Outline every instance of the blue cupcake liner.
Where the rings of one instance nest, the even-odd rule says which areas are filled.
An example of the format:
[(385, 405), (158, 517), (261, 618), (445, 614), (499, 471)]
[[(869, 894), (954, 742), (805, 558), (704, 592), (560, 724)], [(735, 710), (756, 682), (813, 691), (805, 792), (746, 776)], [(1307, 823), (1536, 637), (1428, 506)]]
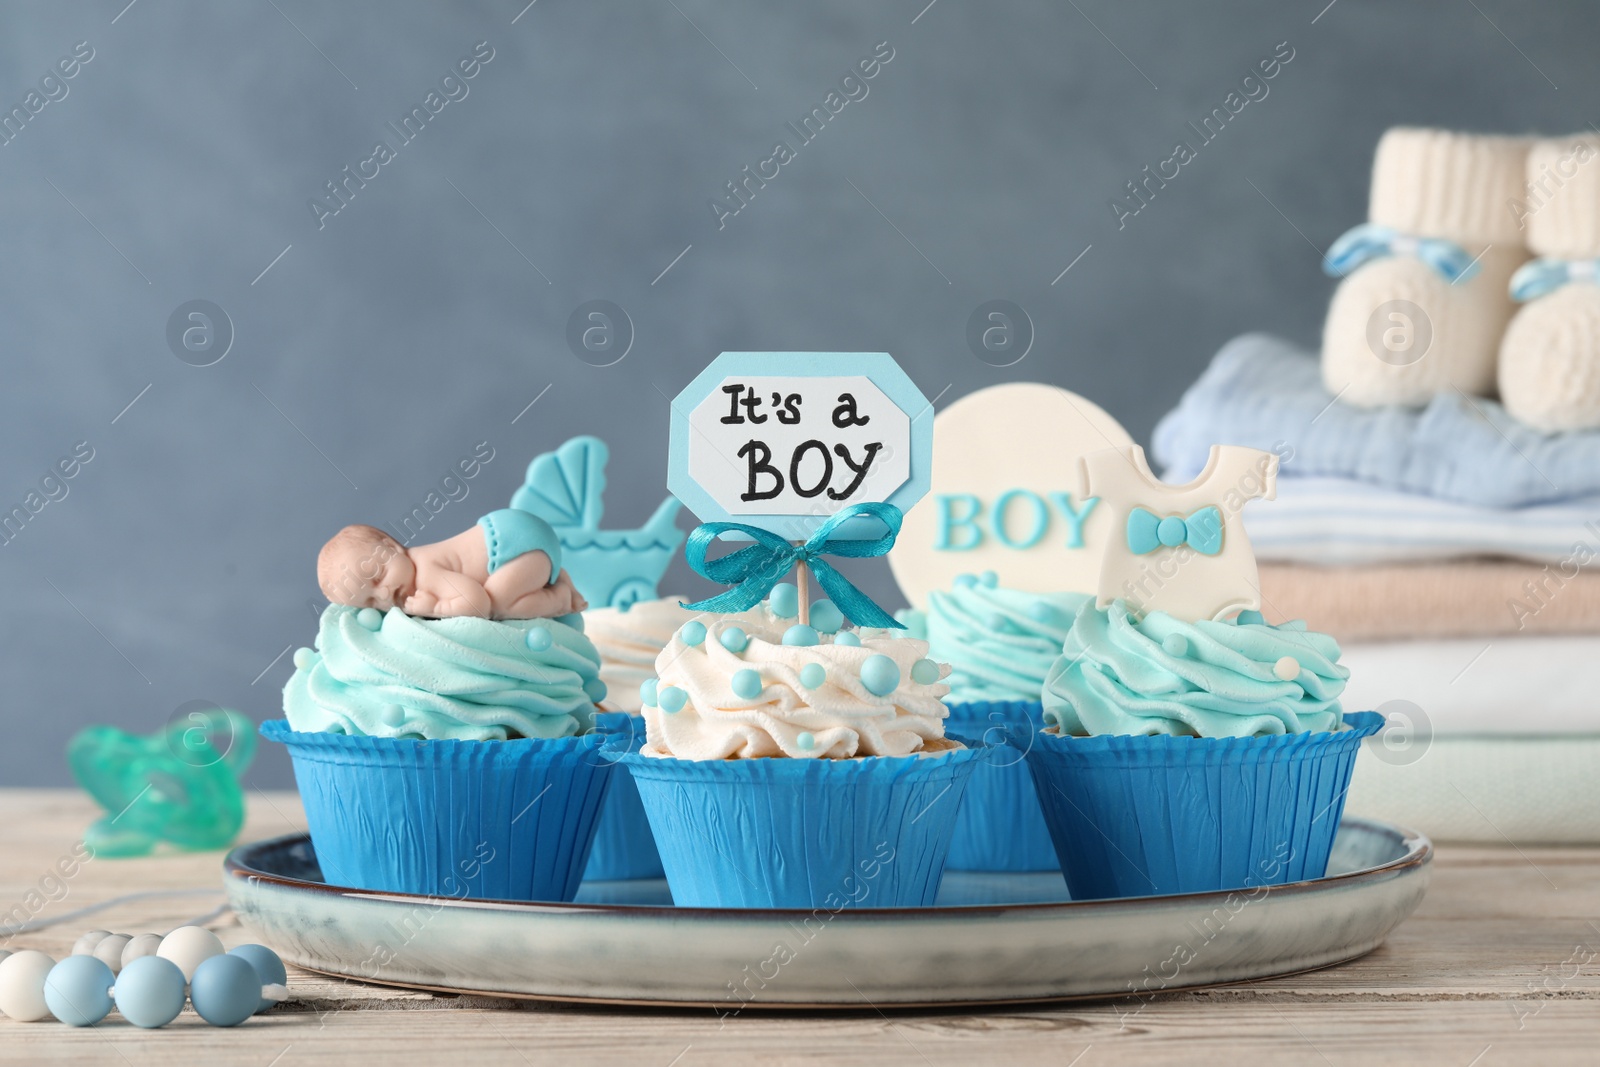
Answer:
[(992, 744), (971, 774), (957, 819), (946, 866), (950, 870), (991, 871), (1055, 871), (1061, 869), (1024, 756), (1032, 735), (1044, 726), (1040, 701), (985, 701), (947, 704), (951, 730), (967, 736), (981, 736)]
[(1372, 711), (1345, 715), (1345, 730), (1236, 738), (1152, 736), (1063, 737), (1042, 731), (1034, 735), (1026, 758), (1073, 900), (1227, 890), (1323, 877), (1361, 741), (1381, 728), (1384, 717)]
[[(584, 876), (585, 880), (605, 880), (659, 879), (665, 876), (662, 862), (636, 785), (627, 769), (619, 763), (609, 763), (613, 780), (607, 793)], [(611, 736), (620, 736), (627, 740), (646, 735), (643, 717), (621, 712), (606, 712), (595, 716), (597, 730)]]
[(262, 736), (288, 746), (319, 866), (328, 884), (376, 890), (462, 898), (569, 901), (577, 892), (607, 788), (618, 775), (598, 753), (605, 739), (600, 733), (560, 739), (521, 739), (500, 741), (408, 740), (292, 730), (279, 719), (262, 724)]
[(983, 751), (982, 745), (925, 756), (818, 759), (770, 758), (700, 761), (645, 757), (635, 747), (607, 749), (631, 771), (651, 825), (675, 905), (683, 907), (844, 909), (933, 905), (938, 891), (956, 815), (967, 780)]

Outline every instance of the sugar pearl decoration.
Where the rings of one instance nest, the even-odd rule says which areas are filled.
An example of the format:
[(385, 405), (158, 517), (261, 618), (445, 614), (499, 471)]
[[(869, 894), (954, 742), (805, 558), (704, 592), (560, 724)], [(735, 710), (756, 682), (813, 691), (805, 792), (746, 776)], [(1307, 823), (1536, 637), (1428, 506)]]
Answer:
[(1265, 625), (1265, 620), (1263, 614), (1256, 610), (1246, 609), (1240, 611), (1236, 619), (1237, 625)]
[(861, 644), (860, 638), (853, 632), (849, 631), (838, 632), (834, 637), (834, 645), (852, 647), (859, 647)]
[(687, 693), (682, 689), (675, 686), (667, 686), (659, 689), (658, 696), (658, 703), (661, 709), (668, 713), (675, 713), (682, 710), (687, 702)]
[(819, 636), (817, 630), (809, 625), (798, 623), (789, 627), (785, 632), (782, 639), (782, 644), (787, 646), (810, 647), (819, 644)]
[(307, 669), (315, 659), (315, 654), (312, 649), (305, 647), (297, 648), (293, 654), (292, 659), (294, 666), (298, 669)]
[(189, 996), (195, 1011), (209, 1024), (220, 1027), (231, 1027), (246, 1020), (256, 1012), (262, 997), (262, 983), (254, 966), (245, 958), (228, 954), (220, 954), (206, 959), (199, 964), (191, 978)]
[(1292, 681), (1299, 677), (1301, 670), (1301, 665), (1294, 657), (1285, 655), (1274, 663), (1273, 672), (1276, 677), (1285, 681)]
[(763, 688), (763, 684), (760, 674), (755, 670), (746, 668), (738, 671), (733, 674), (730, 681), (731, 688), (734, 694), (741, 699), (750, 700), (759, 696)]
[(730, 626), (720, 632), (719, 637), (719, 642), (726, 650), (735, 654), (740, 654), (749, 646), (750, 638), (742, 628), (737, 626)]
[(639, 691), (642, 705), (647, 706), (655, 706), (657, 702), (657, 693), (659, 682), (657, 678), (650, 678), (641, 684)]
[(359, 610), (356, 614), (356, 623), (369, 631), (377, 631), (382, 627), (384, 617), (382, 613), (375, 608), (367, 607)]
[(798, 674), (802, 686), (808, 689), (816, 689), (826, 682), (826, 670), (821, 664), (812, 662), (803, 666)]
[(530, 651), (537, 652), (547, 651), (553, 646), (554, 640), (553, 636), (547, 628), (537, 627), (527, 631), (524, 639), (526, 646)]
[(917, 683), (927, 685), (936, 683), (940, 676), (940, 665), (935, 661), (928, 659), (920, 659), (914, 663), (911, 669), (912, 680)]
[(124, 969), (135, 959), (156, 956), (160, 947), (162, 939), (159, 935), (151, 933), (143, 933), (134, 936), (123, 949), (121, 962)]
[(109, 991), (116, 977), (105, 963), (91, 955), (71, 955), (55, 965), (48, 973), (42, 992), (49, 1011), (60, 1021), (74, 1027), (92, 1026), (102, 1020), (111, 1010), (113, 1002)]
[(971, 588), (977, 585), (977, 577), (971, 574), (964, 573), (956, 576), (952, 584), (957, 588)]
[(113, 996), (117, 1009), (128, 1022), (138, 1027), (149, 1029), (161, 1027), (175, 1019), (182, 1010), (185, 999), (185, 981), (182, 971), (169, 960), (149, 954), (129, 961), (117, 978)]
[(405, 709), (397, 704), (389, 704), (384, 707), (380, 713), (381, 719), (386, 726), (397, 727), (404, 723), (406, 716)]
[(798, 615), (799, 599), (797, 586), (791, 583), (779, 583), (772, 588), (768, 603), (769, 609), (776, 618), (783, 619), (794, 618)]
[(980, 584), (986, 588), (996, 588), (998, 584), (998, 577), (995, 571), (991, 570), (985, 570), (979, 577)]
[(48, 1018), (51, 1014), (45, 998), (44, 988), (47, 978), (56, 962), (45, 953), (34, 950), (25, 950), (14, 953), (0, 962), (0, 1013), (17, 1022), (33, 1022)]
[(861, 681), (869, 692), (877, 696), (884, 696), (894, 691), (901, 681), (900, 669), (893, 659), (878, 653), (867, 658), (861, 666)]
[(192, 981), (197, 967), (211, 957), (224, 954), (224, 948), (215, 934), (205, 928), (196, 926), (185, 926), (174, 930), (162, 938), (158, 956), (169, 960), (178, 966), (188, 981)]
[(1184, 635), (1176, 633), (1168, 633), (1161, 641), (1162, 648), (1168, 655), (1177, 658), (1184, 657), (1188, 651), (1188, 642)]
[(811, 732), (803, 731), (796, 736), (796, 746), (803, 751), (810, 751), (814, 749), (816, 744), (815, 736)]
[(820, 599), (812, 603), (809, 614), (810, 625), (820, 633), (836, 633), (845, 623), (844, 614), (830, 600)]
[(692, 647), (700, 646), (706, 638), (706, 626), (698, 620), (691, 620), (679, 628), (679, 636), (685, 645)]

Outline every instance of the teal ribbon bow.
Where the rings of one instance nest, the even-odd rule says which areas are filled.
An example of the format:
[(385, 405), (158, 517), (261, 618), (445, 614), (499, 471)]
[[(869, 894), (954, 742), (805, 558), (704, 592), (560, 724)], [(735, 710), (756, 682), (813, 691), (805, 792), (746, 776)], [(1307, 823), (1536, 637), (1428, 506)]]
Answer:
[(1129, 549), (1136, 555), (1148, 554), (1162, 547), (1176, 547), (1186, 543), (1203, 555), (1216, 556), (1222, 548), (1222, 514), (1217, 506), (1207, 506), (1192, 512), (1188, 517), (1174, 516), (1161, 517), (1142, 507), (1134, 507), (1128, 515), (1126, 536)]
[(1600, 278), (1600, 259), (1583, 259), (1571, 260), (1548, 258), (1539, 258), (1524, 264), (1512, 275), (1509, 288), (1512, 299), (1519, 302), (1527, 302), (1546, 295), (1567, 284), (1575, 282), (1597, 283)]
[(1461, 245), (1447, 239), (1420, 237), (1403, 234), (1391, 227), (1367, 222), (1352, 228), (1337, 239), (1326, 254), (1323, 261), (1324, 272), (1335, 277), (1344, 277), (1371, 260), (1394, 255), (1412, 255), (1429, 265), (1451, 284), (1468, 279), (1478, 271), (1478, 264)]
[[(887, 503), (867, 502), (848, 506), (826, 520), (805, 542), (797, 545), (766, 529), (738, 523), (719, 522), (699, 524), (690, 534), (685, 547), (686, 561), (700, 575), (733, 588), (710, 598), (680, 605), (686, 609), (726, 612), (746, 611), (761, 602), (796, 564), (807, 564), (840, 613), (859, 626), (903, 629), (903, 625), (877, 605), (825, 560), (824, 555), (852, 558), (878, 557), (887, 553), (896, 541), (903, 519), (900, 509)], [(879, 519), (888, 531), (876, 539), (834, 539), (832, 533), (850, 520), (864, 516)], [(733, 532), (744, 534), (756, 543), (713, 560), (706, 559), (709, 548), (721, 535)]]

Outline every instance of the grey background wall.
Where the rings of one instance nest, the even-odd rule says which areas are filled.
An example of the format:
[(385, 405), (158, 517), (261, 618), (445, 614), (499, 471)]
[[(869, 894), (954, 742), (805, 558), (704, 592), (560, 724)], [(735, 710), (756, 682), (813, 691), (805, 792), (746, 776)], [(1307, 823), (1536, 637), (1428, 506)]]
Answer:
[[(1051, 380), (1096, 398), (1142, 439), (1227, 337), (1262, 328), (1314, 344), (1330, 288), (1315, 251), (1363, 216), (1372, 145), (1392, 123), (1563, 133), (1595, 121), (1597, 15), (1583, 3), (1229, 2), (1196, 4), (923, 1), (742, 4), (706, 1), (433, 3), (101, 1), (0, 7), (0, 104), (29, 111), (0, 146), (0, 504), (48, 501), (0, 550), (5, 743), (0, 746), (0, 784), (65, 784), (65, 740), (90, 721), (153, 731), (188, 701), (208, 700), (272, 718), (294, 647), (314, 636), (314, 552), (340, 524), (398, 518), (484, 440), (495, 457), (436, 521), (448, 533), (509, 498), (530, 455), (586, 431), (612, 442), (608, 526), (637, 524), (663, 495), (668, 397), (720, 350), (887, 350), (941, 404), (1000, 380)], [(1294, 57), (1195, 160), (1121, 228), (1109, 203), (1284, 42)], [(964, 340), (968, 315), (990, 298), (1022, 305), (1037, 333), (1028, 357), (1008, 369), (980, 362)], [(627, 358), (604, 368), (577, 358), (565, 339), (570, 313), (593, 298), (620, 304), (634, 325)], [(894, 55), (810, 144), (788, 131), (882, 41)], [(168, 318), (196, 298), (221, 307), (234, 335), (223, 359), (221, 331), (181, 361), (168, 341)], [(783, 139), (797, 154), (737, 215), (719, 220), (708, 203)], [(307, 206), (382, 140), (394, 154), (333, 216)], [(391, 128), (433, 91), (450, 99), (408, 143)], [(886, 603), (899, 598), (880, 562), (851, 572)], [(251, 781), (289, 785), (288, 760), (264, 751)], [(70, 80), (39, 82), (82, 41), (92, 54)], [(477, 44), (488, 59), (469, 82), (440, 82)], [(75, 448), (93, 453), (68, 482), (39, 482)], [(701, 590), (679, 562), (664, 589)]]

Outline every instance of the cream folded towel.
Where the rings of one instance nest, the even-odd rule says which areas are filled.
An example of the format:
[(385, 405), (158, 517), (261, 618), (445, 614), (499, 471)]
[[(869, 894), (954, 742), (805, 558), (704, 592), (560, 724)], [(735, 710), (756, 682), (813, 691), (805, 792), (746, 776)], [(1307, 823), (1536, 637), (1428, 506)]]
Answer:
[(1273, 622), (1304, 618), (1310, 628), (1330, 634), (1343, 643), (1372, 641), (1527, 634), (1600, 634), (1600, 573), (1558, 563), (1546, 565), (1498, 560), (1475, 560), (1443, 563), (1334, 567), (1261, 562), (1259, 568), (1264, 614)]

